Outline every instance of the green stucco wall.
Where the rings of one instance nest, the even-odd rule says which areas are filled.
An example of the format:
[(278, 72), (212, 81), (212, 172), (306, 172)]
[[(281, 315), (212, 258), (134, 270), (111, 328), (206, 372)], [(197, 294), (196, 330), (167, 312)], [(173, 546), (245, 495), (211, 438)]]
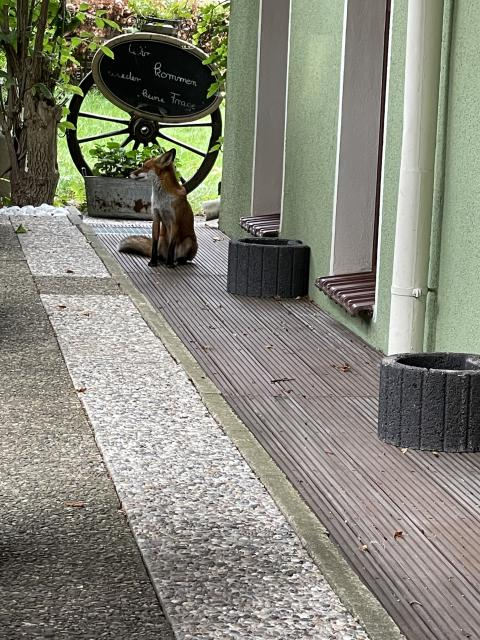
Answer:
[[(344, 3), (327, 0), (294, 0), (292, 4), (286, 135), (284, 202), (282, 228), (283, 237), (300, 239), (311, 247), (310, 296), (316, 303), (377, 348), (386, 351), (388, 339), (390, 293), (401, 146), (406, 25), (408, 0), (394, 0), (393, 7), (386, 137), (379, 265), (380, 274), (376, 313), (374, 319), (368, 322), (351, 316), (321, 293), (314, 285), (315, 278), (329, 273), (334, 200), (344, 8)], [(225, 141), (220, 228), (233, 238), (243, 234), (237, 221), (250, 210), (253, 159), (257, 39), (259, 0), (233, 0), (232, 4)]]
[(300, 239), (309, 244), (312, 250), (311, 276), (328, 274), (330, 255), (332, 212), (335, 176), (338, 115), (344, 3), (327, 0), (298, 0), (292, 4), (287, 113), (285, 174), (282, 231), (284, 237)]
[(224, 150), (223, 157), (220, 228), (231, 237), (237, 237), (243, 234), (238, 222), (241, 216), (250, 214), (253, 158), (256, 96), (257, 45), (258, 35), (259, 0), (232, 0), (229, 39), (228, 74), (228, 98), (226, 102)]
[(438, 350), (480, 352), (480, 174), (480, 125), (479, 116), (480, 94), (480, 77), (478, 71), (478, 62), (480, 58), (480, 3), (476, 0), (456, 0), (454, 5), (446, 145), (445, 174), (445, 183), (438, 294), (438, 313), (434, 348)]
[(324, 296), (313, 284), (316, 277), (329, 274), (334, 199), (336, 158), (344, 3), (321, 0), (313, 3), (308, 0), (297, 0), (292, 7), (291, 42), (286, 150), (286, 172), (282, 236), (300, 239), (311, 246), (310, 296), (322, 307), (374, 346), (382, 350), (386, 349), (388, 336), (390, 293), (401, 142), (406, 19), (407, 0), (396, 0), (394, 4), (390, 75), (385, 153), (384, 190), (381, 226), (380, 278), (376, 317), (370, 322), (352, 318), (337, 305)]

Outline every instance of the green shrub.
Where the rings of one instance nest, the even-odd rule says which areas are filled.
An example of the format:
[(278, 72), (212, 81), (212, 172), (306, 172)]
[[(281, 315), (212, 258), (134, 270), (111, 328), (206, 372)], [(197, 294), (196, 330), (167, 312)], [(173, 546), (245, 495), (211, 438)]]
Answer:
[(89, 152), (92, 157), (97, 159), (92, 170), (98, 175), (113, 177), (128, 177), (131, 172), (139, 167), (147, 160), (155, 156), (162, 154), (165, 150), (159, 145), (149, 145), (141, 148), (128, 150), (116, 142), (110, 141), (105, 144), (96, 144)]

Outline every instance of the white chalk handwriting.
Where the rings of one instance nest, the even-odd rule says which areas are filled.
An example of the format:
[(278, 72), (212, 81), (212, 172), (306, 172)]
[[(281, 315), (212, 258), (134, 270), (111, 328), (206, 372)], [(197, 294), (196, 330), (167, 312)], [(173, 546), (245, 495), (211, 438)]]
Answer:
[(165, 103), (164, 99), (158, 96), (149, 93), (147, 89), (142, 90), (142, 96), (147, 99), (154, 102)]
[(190, 111), (192, 111), (196, 108), (196, 104), (190, 103), (180, 99), (181, 98), (181, 94), (170, 92), (172, 104), (183, 107)]
[(107, 72), (110, 77), (116, 78), (133, 82), (140, 82), (141, 78), (138, 77), (133, 75), (132, 72), (125, 73), (117, 72), (113, 72), (109, 70)]
[(128, 49), (129, 53), (136, 56), (146, 57), (152, 54), (151, 53), (151, 52), (143, 48), (140, 44), (136, 45), (132, 45), (132, 43), (130, 43)]
[(197, 86), (197, 81), (181, 76), (162, 70), (162, 62), (156, 62), (154, 66), (154, 70), (155, 76), (162, 79), (166, 79), (185, 84), (190, 85)]

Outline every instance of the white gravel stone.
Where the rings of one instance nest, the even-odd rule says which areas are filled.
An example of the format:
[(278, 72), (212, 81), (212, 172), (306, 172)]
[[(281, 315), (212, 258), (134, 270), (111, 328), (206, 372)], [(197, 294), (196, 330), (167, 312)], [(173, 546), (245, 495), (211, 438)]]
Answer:
[[(345, 609), (309, 557), (290, 525), (224, 432), (212, 418), (181, 366), (173, 360), (157, 337), (150, 330), (128, 297), (43, 295), (42, 300), (49, 315), (74, 382), (95, 431), (96, 437), (159, 595), (179, 640), (211, 640), (306, 640), (367, 640), (366, 632)], [(30, 248), (35, 260), (40, 249), (38, 244)], [(72, 252), (79, 238), (71, 234)]]
[(68, 215), (68, 209), (61, 207), (57, 207), (50, 205), (44, 204), (38, 207), (28, 206), (21, 207), (15, 206), (7, 207), (0, 209), (0, 215), (5, 216), (20, 215), (38, 217), (64, 217)]

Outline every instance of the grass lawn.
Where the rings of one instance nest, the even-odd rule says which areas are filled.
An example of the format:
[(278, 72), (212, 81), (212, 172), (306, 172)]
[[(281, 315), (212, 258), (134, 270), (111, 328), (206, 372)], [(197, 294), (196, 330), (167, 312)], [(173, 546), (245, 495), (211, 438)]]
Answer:
[[(60, 178), (56, 196), (56, 204), (72, 204), (82, 209), (85, 205), (85, 193), (83, 179), (73, 162), (70, 155), (64, 135), (60, 135), (58, 143), (58, 159)], [(189, 196), (189, 200), (195, 213), (201, 213), (201, 203), (206, 200), (217, 197), (218, 184), (221, 179), (222, 156), (220, 152), (214, 167), (203, 182)], [(109, 102), (97, 89), (88, 92), (82, 105), (82, 111), (103, 115), (122, 118), (129, 120), (128, 114)], [(169, 128), (168, 132), (169, 136), (203, 151), (207, 151), (211, 129), (207, 127), (195, 128)], [(79, 118), (77, 133), (79, 139), (95, 135), (123, 129), (125, 125), (87, 118)], [(166, 141), (162, 141), (167, 149), (175, 147), (180, 164), (179, 168), (181, 173), (187, 178), (191, 177), (199, 167), (202, 158), (196, 154)], [(126, 134), (121, 135), (81, 145), (82, 153), (92, 168), (94, 163), (88, 152), (97, 142), (105, 143), (110, 139), (121, 143), (126, 138)], [(205, 121), (211, 120), (207, 117)]]

